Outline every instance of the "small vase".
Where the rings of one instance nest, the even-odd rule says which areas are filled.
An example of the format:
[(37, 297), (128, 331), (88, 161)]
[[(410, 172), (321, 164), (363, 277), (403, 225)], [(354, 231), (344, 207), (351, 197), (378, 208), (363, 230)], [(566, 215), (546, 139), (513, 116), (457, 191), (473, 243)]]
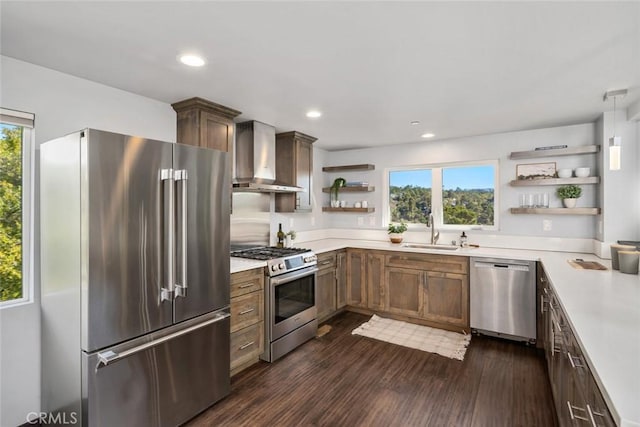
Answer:
[(401, 243), (403, 239), (403, 234), (399, 233), (389, 233), (389, 237), (391, 242), (394, 243)]
[(575, 198), (565, 198), (567, 199), (563, 199), (563, 203), (566, 208), (574, 208), (576, 205), (577, 199)]

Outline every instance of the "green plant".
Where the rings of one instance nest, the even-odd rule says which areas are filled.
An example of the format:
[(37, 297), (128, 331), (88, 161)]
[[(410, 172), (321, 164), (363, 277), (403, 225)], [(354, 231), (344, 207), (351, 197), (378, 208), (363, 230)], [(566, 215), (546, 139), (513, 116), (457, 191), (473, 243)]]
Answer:
[(573, 185), (568, 185), (562, 186), (558, 188), (556, 194), (561, 199), (576, 199), (580, 197), (582, 191), (580, 187), (572, 184)]
[(331, 188), (331, 194), (334, 199), (335, 200), (339, 199), (338, 198), (339, 189), (346, 186), (346, 181), (343, 177), (339, 177), (334, 180), (334, 181), (330, 188)]
[(396, 225), (392, 223), (389, 224), (388, 229), (388, 233), (390, 234), (392, 233), (401, 234), (407, 231), (407, 227), (406, 223), (402, 222), (398, 225)]

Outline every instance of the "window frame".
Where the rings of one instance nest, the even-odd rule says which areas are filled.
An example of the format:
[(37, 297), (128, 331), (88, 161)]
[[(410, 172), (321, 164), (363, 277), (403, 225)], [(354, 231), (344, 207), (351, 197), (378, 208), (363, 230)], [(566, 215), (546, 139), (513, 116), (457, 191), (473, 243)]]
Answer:
[(4, 108), (0, 108), (0, 123), (23, 127), (22, 152), (22, 297), (6, 301), (0, 301), (0, 309), (26, 304), (33, 302), (35, 297), (34, 288), (34, 240), (35, 174), (35, 114)]
[[(499, 230), (499, 170), (499, 159), (487, 159), (485, 160), (479, 160), (460, 162), (450, 162), (393, 167), (385, 168), (383, 207), (383, 224), (387, 224), (391, 222), (391, 213), (389, 197), (390, 185), (390, 173), (399, 171), (422, 170), (431, 170), (431, 179), (432, 183), (431, 192), (432, 212), (434, 216), (434, 224), (437, 229), (449, 231), (486, 230), (495, 231)], [(443, 184), (443, 169), (461, 167), (472, 167), (475, 166), (492, 166), (494, 169), (494, 225), (484, 225), (443, 224), (444, 211), (442, 182)], [(419, 224), (407, 224), (408, 230), (413, 231), (423, 230), (425, 225)]]

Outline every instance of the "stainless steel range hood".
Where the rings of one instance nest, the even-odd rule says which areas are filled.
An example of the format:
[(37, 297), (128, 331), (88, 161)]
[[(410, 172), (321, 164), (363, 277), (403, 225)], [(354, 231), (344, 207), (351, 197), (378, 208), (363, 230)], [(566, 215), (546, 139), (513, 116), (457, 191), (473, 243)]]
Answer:
[(235, 165), (233, 187), (233, 192), (254, 192), (285, 193), (306, 191), (303, 188), (289, 185), (276, 181), (276, 152), (275, 127), (256, 121), (249, 121), (236, 124), (235, 159)]

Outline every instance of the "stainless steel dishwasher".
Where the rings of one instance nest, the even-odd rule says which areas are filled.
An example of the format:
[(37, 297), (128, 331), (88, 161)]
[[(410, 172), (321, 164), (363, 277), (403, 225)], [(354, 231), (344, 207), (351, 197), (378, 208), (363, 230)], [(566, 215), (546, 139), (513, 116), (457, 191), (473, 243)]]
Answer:
[(471, 328), (477, 332), (509, 339), (534, 343), (536, 338), (536, 270), (534, 261), (527, 261), (491, 258), (472, 258), (470, 260), (470, 314)]

